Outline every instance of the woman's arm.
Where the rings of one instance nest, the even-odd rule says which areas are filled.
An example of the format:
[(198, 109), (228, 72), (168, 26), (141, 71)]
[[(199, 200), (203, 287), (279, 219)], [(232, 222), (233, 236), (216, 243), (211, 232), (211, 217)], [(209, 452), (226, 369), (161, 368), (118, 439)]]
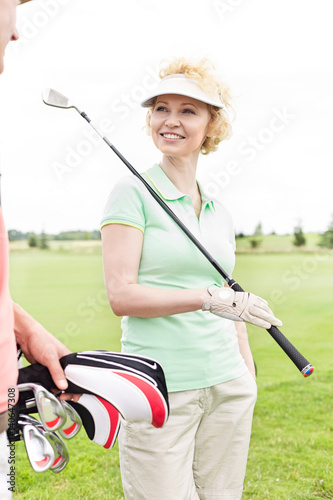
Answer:
[(254, 362), (250, 347), (249, 345), (246, 324), (242, 322), (234, 322), (236, 327), (237, 333), (240, 352), (252, 376), (256, 379)]
[(138, 229), (130, 226), (119, 224), (110, 224), (103, 227), (102, 234), (103, 259), (105, 284), (108, 297), (113, 312), (118, 316), (135, 316), (148, 318), (172, 315), (201, 309), (202, 303), (210, 297), (206, 289), (184, 290), (171, 290), (149, 287), (138, 284), (138, 273), (141, 256), (143, 240), (143, 233)]

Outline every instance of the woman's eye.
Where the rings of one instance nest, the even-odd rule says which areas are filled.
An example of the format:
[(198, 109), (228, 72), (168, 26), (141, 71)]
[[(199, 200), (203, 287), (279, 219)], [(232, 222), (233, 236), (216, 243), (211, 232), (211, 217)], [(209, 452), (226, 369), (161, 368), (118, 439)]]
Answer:
[(187, 108), (182, 111), (185, 113), (195, 114), (195, 113), (192, 109), (188, 108)]
[(158, 106), (158, 107), (154, 109), (157, 111), (166, 111), (166, 108), (162, 106)]

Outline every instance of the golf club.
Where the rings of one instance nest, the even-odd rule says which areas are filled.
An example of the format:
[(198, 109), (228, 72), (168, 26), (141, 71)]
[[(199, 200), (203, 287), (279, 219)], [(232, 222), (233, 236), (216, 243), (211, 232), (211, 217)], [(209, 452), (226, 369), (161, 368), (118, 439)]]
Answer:
[(18, 425), (22, 432), (21, 439), (23, 438), (23, 426), (30, 425), (34, 426), (49, 442), (51, 444), (54, 454), (54, 462), (48, 467), (55, 473), (59, 473), (65, 468), (69, 461), (69, 454), (67, 448), (65, 444), (56, 432), (53, 432), (45, 430), (41, 421), (34, 417), (30, 415), (24, 414), (19, 415)]
[[(137, 171), (112, 144), (93, 124), (85, 112), (81, 111), (66, 97), (54, 89), (48, 88), (43, 91), (43, 100), (45, 104), (64, 109), (74, 108), (91, 126), (104, 141), (123, 162), (127, 167), (144, 185), (157, 202), (170, 216), (196, 246), (199, 250), (208, 260), (219, 273), (226, 281), (230, 287), (239, 292), (244, 292), (241, 286), (227, 274), (224, 270), (182, 222)], [(267, 331), (284, 351), (300, 371), (304, 377), (310, 376), (314, 369), (312, 365), (293, 345), (282, 333), (277, 327), (271, 326)]]
[[(41, 422), (37, 419), (29, 415), (20, 413), (18, 416), (17, 423), (16, 421), (15, 430), (12, 426), (11, 432), (8, 436), (8, 440), (11, 442), (12, 441), (18, 441), (23, 440), (23, 429), (22, 425), (25, 425), (30, 424), (36, 426), (37, 426), (39, 423), (41, 427)], [(8, 430), (7, 433), (8, 435)]]
[(42, 433), (49, 442), (54, 450), (54, 454), (55, 458), (50, 468), (52, 472), (57, 473), (61, 472), (67, 465), (69, 461), (69, 454), (67, 448), (65, 444), (56, 432), (52, 432), (43, 430), (41, 430)]
[(20, 420), (19, 425), (21, 428), (24, 442), (29, 461), (32, 467), (35, 472), (43, 472), (49, 469), (55, 461), (55, 453), (49, 441), (43, 434), (40, 428), (24, 421)]
[(81, 418), (79, 414), (70, 404), (63, 400), (61, 403), (65, 411), (67, 416), (67, 420), (63, 427), (58, 431), (61, 437), (66, 439), (70, 439), (74, 437), (80, 430), (82, 426), (82, 422)]
[(39, 427), (43, 428), (42, 422), (36, 418), (31, 415), (25, 414), (20, 414), (19, 417), (19, 421), (24, 423), (33, 425)]
[[(34, 383), (26, 383), (18, 385), (19, 392), (32, 391), (34, 395), (36, 406), (44, 428), (50, 431), (54, 431), (63, 426), (66, 421), (66, 413), (60, 401), (42, 386)], [(30, 399), (28, 405), (34, 404)]]

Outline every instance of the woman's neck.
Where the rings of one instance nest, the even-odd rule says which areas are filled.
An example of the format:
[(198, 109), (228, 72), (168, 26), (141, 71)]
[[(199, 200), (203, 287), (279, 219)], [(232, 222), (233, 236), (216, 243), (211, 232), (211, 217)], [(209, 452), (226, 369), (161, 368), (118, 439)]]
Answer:
[(168, 177), (172, 183), (176, 186), (178, 190), (185, 194), (195, 196), (199, 191), (196, 180), (197, 160), (189, 161), (188, 159), (184, 160), (180, 158), (176, 158), (164, 156), (159, 164), (162, 169)]

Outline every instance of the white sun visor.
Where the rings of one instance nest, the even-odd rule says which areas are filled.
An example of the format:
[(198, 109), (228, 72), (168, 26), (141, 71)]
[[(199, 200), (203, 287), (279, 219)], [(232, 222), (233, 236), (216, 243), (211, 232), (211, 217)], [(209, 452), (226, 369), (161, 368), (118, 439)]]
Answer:
[(182, 95), (210, 104), (219, 108), (225, 109), (225, 106), (217, 92), (210, 92), (203, 89), (199, 86), (196, 80), (188, 78), (182, 74), (174, 74), (166, 77), (161, 80), (155, 90), (146, 97), (141, 103), (141, 107), (149, 107), (153, 104), (154, 100), (157, 96), (168, 94)]

